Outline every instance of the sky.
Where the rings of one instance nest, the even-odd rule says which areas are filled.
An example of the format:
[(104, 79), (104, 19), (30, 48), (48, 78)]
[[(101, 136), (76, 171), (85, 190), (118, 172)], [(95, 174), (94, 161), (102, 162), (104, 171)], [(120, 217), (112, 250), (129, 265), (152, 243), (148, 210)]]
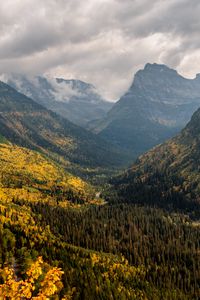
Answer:
[(132, 81), (135, 72), (149, 62), (163, 63), (178, 70), (179, 74), (192, 79), (200, 70), (200, 0), (194, 0), (57, 0), (6, 0), (1, 3), (0, 8), (0, 73), (20, 73), (31, 76), (44, 74), (49, 76), (79, 79), (94, 84), (103, 96), (110, 100), (117, 100), (128, 88)]

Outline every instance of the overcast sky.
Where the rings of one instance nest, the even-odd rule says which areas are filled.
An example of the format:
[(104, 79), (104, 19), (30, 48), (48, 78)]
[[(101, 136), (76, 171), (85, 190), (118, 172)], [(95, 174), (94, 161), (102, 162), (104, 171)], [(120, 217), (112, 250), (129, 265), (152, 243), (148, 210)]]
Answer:
[(94, 84), (108, 99), (116, 99), (128, 88), (135, 72), (149, 62), (164, 63), (175, 68), (183, 75), (187, 77), (194, 77), (196, 73), (200, 72), (200, 0), (195, 0), (7, 0), (0, 3), (0, 73), (19, 72), (32, 75), (45, 73), (54, 76), (81, 79)]

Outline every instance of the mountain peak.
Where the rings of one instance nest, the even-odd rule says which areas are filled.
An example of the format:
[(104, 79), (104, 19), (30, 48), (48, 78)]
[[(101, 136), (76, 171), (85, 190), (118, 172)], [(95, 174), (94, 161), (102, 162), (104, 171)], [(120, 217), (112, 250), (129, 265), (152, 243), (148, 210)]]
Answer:
[(56, 78), (57, 83), (60, 83), (65, 82), (67, 84), (71, 84), (73, 88), (82, 88), (86, 89), (87, 88), (91, 88), (95, 89), (95, 87), (91, 84), (81, 80), (75, 79), (68, 79), (60, 78)]
[(151, 64), (152, 63), (147, 63), (144, 68), (144, 69), (138, 71), (135, 75), (135, 77), (140, 76), (152, 75), (154, 76), (158, 75), (159, 77), (162, 72), (162, 77), (165, 74), (172, 76), (173, 75), (177, 76), (178, 75), (177, 71), (163, 64), (159, 64), (155, 63)]
[(163, 64), (159, 64), (155, 63), (151, 64), (152, 63), (147, 63), (145, 66), (143, 71), (157, 71), (161, 72), (165, 71), (169, 71), (172, 72), (170, 71), (177, 73), (177, 71), (168, 67), (167, 65)]
[(166, 82), (171, 83), (168, 85), (170, 85), (175, 81), (180, 79), (185, 80), (182, 76), (177, 73), (177, 71), (163, 64), (152, 63), (154, 64), (147, 63), (144, 68), (140, 70), (135, 74), (133, 83), (131, 87), (131, 90), (133, 87), (142, 88), (142, 90), (145, 86), (149, 88), (151, 85), (151, 87), (156, 85), (162, 87), (168, 83)]

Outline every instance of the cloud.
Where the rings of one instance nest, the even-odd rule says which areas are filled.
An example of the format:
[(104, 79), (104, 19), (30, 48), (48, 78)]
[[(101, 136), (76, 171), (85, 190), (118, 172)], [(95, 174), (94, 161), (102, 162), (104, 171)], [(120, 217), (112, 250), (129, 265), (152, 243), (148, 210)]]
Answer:
[(105, 97), (116, 100), (128, 87), (132, 80), (134, 72), (148, 62), (164, 63), (175, 68), (185, 76), (191, 76), (200, 71), (200, 41), (199, 37), (200, 27), (200, 0), (127, 0), (123, 1), (119, 0), (47, 0), (7, 0), (2, 3), (0, 9), (0, 73), (19, 72), (31, 75), (46, 73), (54, 77), (77, 78), (94, 84)]
[(78, 90), (74, 89), (73, 90), (73, 86), (71, 82), (68, 83), (64, 82), (57, 83), (56, 79), (48, 78), (47, 80), (51, 85), (53, 89), (51, 92), (55, 100), (61, 102), (69, 102), (69, 100), (73, 97), (80, 97), (82, 96), (80, 92)]

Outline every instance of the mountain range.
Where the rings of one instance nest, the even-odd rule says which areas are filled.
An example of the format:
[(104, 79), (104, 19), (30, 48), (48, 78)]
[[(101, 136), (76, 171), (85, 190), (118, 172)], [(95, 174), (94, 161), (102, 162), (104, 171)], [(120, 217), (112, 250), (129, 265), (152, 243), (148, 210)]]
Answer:
[(181, 130), (190, 119), (195, 110), (200, 106), (200, 78), (198, 74), (195, 79), (187, 79), (178, 74), (176, 71), (164, 65), (154, 64), (146, 64), (143, 70), (138, 71), (135, 75), (133, 82), (128, 90), (111, 109), (103, 119), (93, 121), (88, 124), (88, 128), (102, 137), (131, 152), (134, 159), (140, 154), (158, 144), (173, 136)]
[(99, 137), (104, 139), (121, 149), (120, 151), (126, 155), (129, 163), (140, 155), (154, 146), (163, 142), (178, 133), (187, 123), (196, 109), (200, 106), (200, 76), (197, 74), (195, 79), (187, 79), (180, 75), (174, 70), (164, 65), (147, 63), (142, 71), (141, 69), (135, 74), (133, 82), (127, 92), (114, 104), (103, 99), (98, 93), (94, 86), (79, 80), (68, 80), (60, 78), (53, 79), (41, 76), (31, 77), (13, 74), (5, 76), (7, 83), (35, 101), (40, 104), (72, 122), (93, 132)]
[(112, 103), (103, 99), (93, 85), (82, 81), (73, 79), (67, 80), (60, 78), (53, 78), (41, 76), (28, 76), (17, 74), (11, 74), (9, 75), (4, 75), (5, 81), (11, 86), (20, 92), (36, 101), (36, 102), (57, 113), (77, 125), (85, 127), (87, 123), (95, 119), (103, 118), (113, 105)]

